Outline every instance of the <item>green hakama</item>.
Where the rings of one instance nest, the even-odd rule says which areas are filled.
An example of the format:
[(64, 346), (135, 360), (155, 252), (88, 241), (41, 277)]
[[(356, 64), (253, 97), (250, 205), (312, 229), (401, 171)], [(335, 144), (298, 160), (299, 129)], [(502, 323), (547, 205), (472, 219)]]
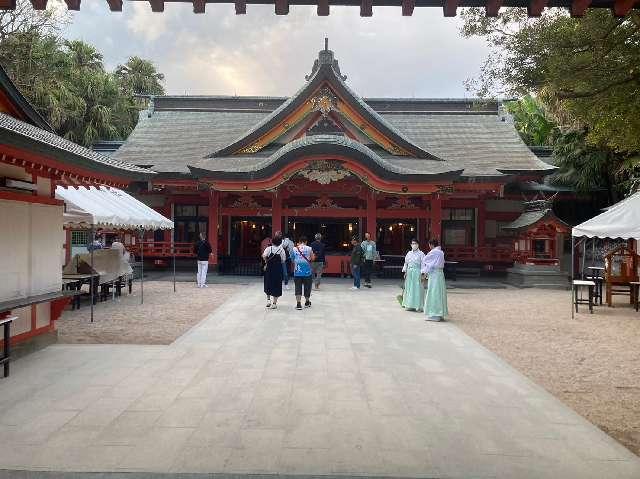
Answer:
[(420, 264), (416, 265), (409, 265), (406, 272), (406, 277), (404, 283), (404, 289), (402, 299), (402, 307), (406, 309), (422, 310), (425, 297), (424, 296), (424, 289), (421, 283), (421, 279)]
[(439, 268), (433, 268), (428, 275), (428, 281), (427, 292), (424, 305), (424, 312), (428, 319), (436, 321), (444, 319), (448, 314), (447, 299), (446, 286), (443, 269)]

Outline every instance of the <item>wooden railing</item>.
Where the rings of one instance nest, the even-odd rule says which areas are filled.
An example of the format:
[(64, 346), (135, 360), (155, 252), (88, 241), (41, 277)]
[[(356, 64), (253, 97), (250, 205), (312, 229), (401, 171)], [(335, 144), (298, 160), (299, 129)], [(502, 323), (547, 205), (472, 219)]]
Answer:
[[(146, 240), (143, 244), (144, 250), (144, 256), (150, 258), (156, 258), (173, 257), (172, 245), (171, 242), (159, 241), (150, 241)], [(195, 257), (195, 245), (190, 243), (178, 242), (174, 243), (175, 257), (188, 258)], [(125, 248), (138, 257), (140, 256), (140, 242), (135, 245), (129, 245)]]
[(445, 247), (444, 250), (447, 260), (459, 261), (460, 262), (481, 262), (485, 263), (492, 262), (511, 262), (514, 260), (513, 255), (513, 250), (507, 247), (485, 246), (480, 246), (476, 247), (472, 246), (461, 247), (457, 246), (455, 247)]
[(554, 266), (559, 264), (559, 258), (553, 258), (547, 253), (543, 254), (537, 253), (530, 251), (518, 251), (513, 254), (514, 261), (522, 264), (545, 265), (550, 265)]

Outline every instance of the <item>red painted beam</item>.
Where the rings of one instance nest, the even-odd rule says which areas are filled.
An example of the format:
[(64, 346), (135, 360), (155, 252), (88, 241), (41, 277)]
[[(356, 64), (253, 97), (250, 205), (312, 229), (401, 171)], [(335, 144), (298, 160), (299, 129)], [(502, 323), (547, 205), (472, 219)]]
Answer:
[(616, 17), (623, 17), (629, 14), (631, 10), (636, 4), (637, 0), (616, 0), (613, 8), (613, 12)]
[(583, 17), (592, 0), (573, 0), (571, 5), (570, 12), (572, 17)]
[(246, 0), (236, 0), (235, 3), (235, 12), (237, 15), (242, 14), (246, 14)]
[(317, 15), (320, 16), (328, 16), (330, 11), (329, 6), (329, 1), (327, 0), (318, 0), (317, 9)]
[(452, 17), (456, 16), (457, 12), (457, 8), (459, 3), (459, 0), (445, 0), (444, 2), (443, 9), (445, 18), (446, 17)]
[(0, 9), (7, 10), (15, 10), (16, 6), (16, 0), (0, 0)]
[(497, 17), (500, 9), (502, 5), (502, 0), (487, 0), (485, 7), (486, 16), (489, 17)]
[(402, 0), (402, 15), (405, 16), (412, 16), (413, 14), (414, 9), (415, 5), (415, 0)]
[(548, 5), (548, 0), (531, 0), (527, 8), (528, 14), (531, 17), (540, 17), (544, 8)]
[(287, 15), (289, 12), (289, 4), (288, 0), (275, 0), (275, 14), (278, 15)]
[(111, 11), (116, 11), (120, 12), (122, 11), (123, 1), (121, 0), (107, 0), (109, 7)]
[(360, 12), (360, 16), (365, 17), (371, 17), (372, 15), (372, 4), (373, 4), (372, 0), (363, 0), (361, 1)]
[(65, 0), (65, 4), (66, 3), (69, 10), (79, 11), (80, 10), (80, 6), (81, 0)]
[(151, 6), (152, 12), (163, 12), (164, 10), (164, 0), (149, 0)]
[(197, 14), (201, 14), (205, 13), (206, 1), (207, 0), (193, 0), (193, 12)]
[(31, 0), (32, 5), (35, 10), (45, 10), (47, 5), (47, 0)]

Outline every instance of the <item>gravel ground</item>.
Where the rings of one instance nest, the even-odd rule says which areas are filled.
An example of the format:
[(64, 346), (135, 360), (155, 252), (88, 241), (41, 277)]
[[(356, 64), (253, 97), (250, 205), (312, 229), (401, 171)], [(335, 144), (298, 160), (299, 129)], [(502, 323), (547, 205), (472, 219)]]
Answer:
[(123, 294), (119, 300), (113, 301), (99, 302), (94, 311), (94, 323), (90, 323), (90, 307), (88, 301), (83, 300), (81, 309), (73, 311), (67, 310), (57, 322), (58, 341), (62, 343), (152, 344), (169, 344), (211, 313), (241, 286), (237, 284), (211, 284), (208, 288), (200, 289), (193, 283), (176, 283), (176, 293), (173, 292), (173, 283), (162, 281), (146, 281), (144, 285), (144, 304), (140, 305), (140, 287), (134, 283), (133, 295)]
[(489, 349), (493, 351), (535, 382), (541, 385), (580, 414), (623, 444), (636, 454), (640, 455), (640, 314), (624, 303), (625, 297), (615, 297), (615, 307), (598, 306), (591, 316), (586, 306), (580, 306), (581, 313), (571, 320), (570, 293), (565, 291), (530, 289), (510, 289), (506, 290), (455, 290), (449, 292), (450, 320)]

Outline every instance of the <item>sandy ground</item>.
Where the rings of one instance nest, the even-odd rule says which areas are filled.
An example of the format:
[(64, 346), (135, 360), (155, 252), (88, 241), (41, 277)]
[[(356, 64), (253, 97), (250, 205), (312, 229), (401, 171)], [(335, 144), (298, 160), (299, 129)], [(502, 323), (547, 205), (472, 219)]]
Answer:
[(123, 294), (119, 300), (113, 301), (99, 302), (94, 311), (94, 323), (90, 323), (90, 305), (85, 299), (80, 310), (66, 310), (57, 324), (59, 342), (64, 343), (152, 344), (169, 344), (211, 313), (235, 291), (242, 286), (230, 284), (211, 284), (208, 288), (200, 289), (193, 283), (176, 283), (176, 293), (173, 292), (173, 282), (149, 281), (144, 283), (144, 304), (140, 305), (140, 290), (138, 285), (134, 284), (133, 295)]
[(523, 290), (508, 289), (504, 290), (450, 290), (449, 299), (451, 321), (535, 382), (541, 385), (576, 411), (640, 456), (640, 314), (624, 303), (625, 297), (615, 297), (615, 307), (598, 306), (591, 316), (587, 307), (581, 306), (579, 314), (571, 321), (570, 296), (569, 292), (527, 289)]

